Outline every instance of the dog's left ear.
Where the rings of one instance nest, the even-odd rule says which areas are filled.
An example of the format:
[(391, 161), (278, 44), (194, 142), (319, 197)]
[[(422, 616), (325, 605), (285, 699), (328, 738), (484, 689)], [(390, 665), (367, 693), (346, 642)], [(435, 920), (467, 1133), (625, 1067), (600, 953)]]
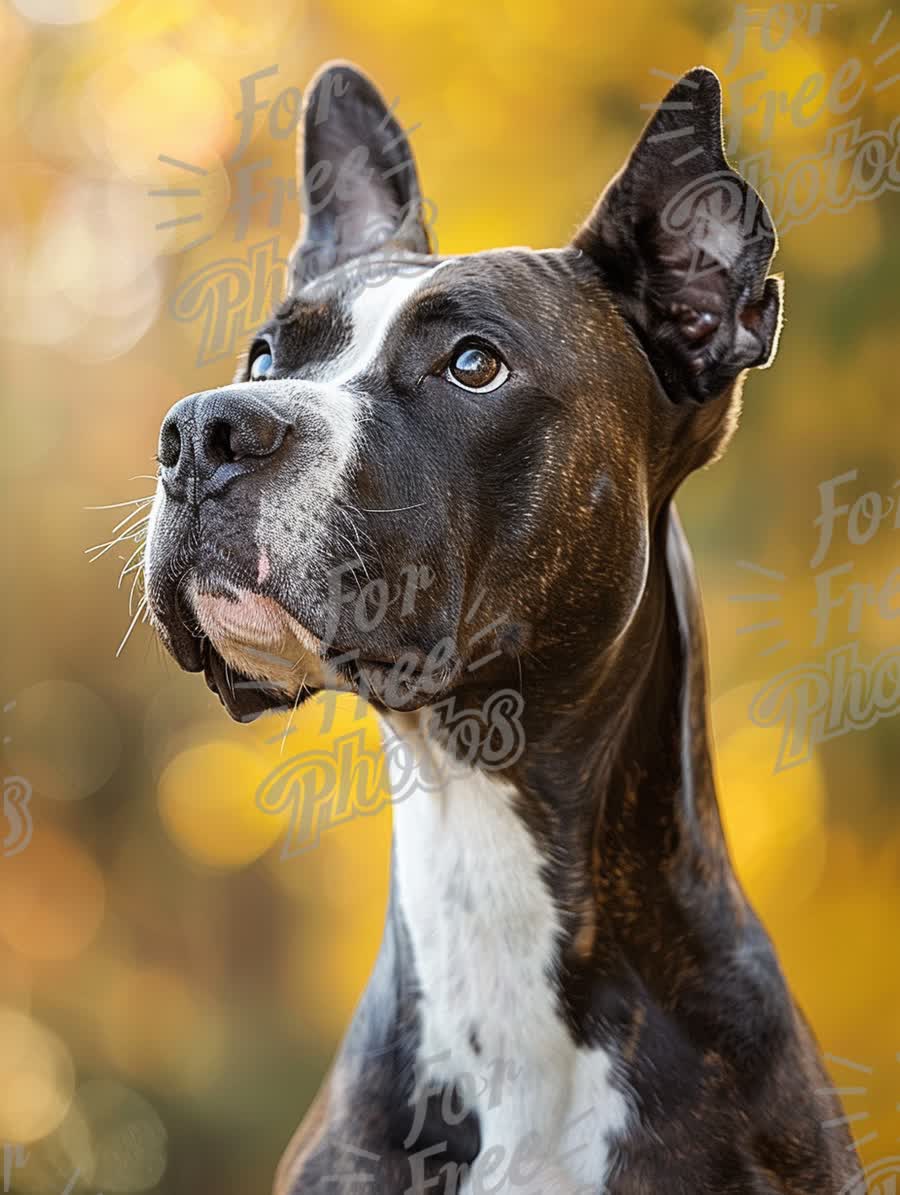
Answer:
[(325, 65), (306, 90), (298, 147), (298, 175), (304, 215), (299, 238), (291, 257), (292, 288), (296, 289), (317, 276), (376, 249), (389, 248), (408, 252), (429, 253), (430, 244), (416, 167), (408, 138), (372, 82), (359, 69), (343, 61)]
[(766, 275), (778, 242), (768, 213), (758, 193), (730, 167), (723, 149), (721, 88), (715, 73), (699, 66), (684, 76), (660, 103), (622, 170), (610, 183), (573, 243), (595, 260), (635, 330), (667, 393), (676, 402), (688, 397), (701, 401), (716, 397), (747, 367), (769, 365), (775, 353), (780, 326), (782, 289), (780, 279)]

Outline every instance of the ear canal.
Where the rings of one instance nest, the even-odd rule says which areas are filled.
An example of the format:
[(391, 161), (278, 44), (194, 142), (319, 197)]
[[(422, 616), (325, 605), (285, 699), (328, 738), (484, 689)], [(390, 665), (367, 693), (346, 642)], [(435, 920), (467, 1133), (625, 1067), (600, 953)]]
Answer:
[(322, 274), (377, 249), (424, 254), (431, 251), (425, 211), (412, 150), (406, 134), (371, 81), (353, 65), (337, 61), (324, 67), (306, 90), (298, 146), (298, 184), (304, 212), (300, 235), (291, 257), (292, 286), (295, 290)]
[(611, 182), (573, 243), (594, 259), (637, 333), (667, 392), (675, 401), (688, 397), (703, 401), (722, 392), (745, 368), (769, 364), (777, 347), (782, 301), (781, 281), (766, 275), (778, 241), (767, 210), (759, 194), (730, 167), (724, 152), (720, 84), (713, 71), (698, 66), (675, 84), (652, 116), (624, 167)]

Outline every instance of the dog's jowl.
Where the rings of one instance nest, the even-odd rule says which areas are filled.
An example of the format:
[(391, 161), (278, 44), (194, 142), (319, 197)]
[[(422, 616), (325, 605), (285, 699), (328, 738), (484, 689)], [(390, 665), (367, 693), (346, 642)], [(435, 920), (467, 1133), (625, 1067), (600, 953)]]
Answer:
[[(505, 249), (456, 257), (433, 255), (411, 148), (377, 92), (355, 68), (335, 63), (320, 74), (308, 93), (301, 154), (307, 213), (293, 257), (290, 295), (254, 337), (234, 384), (182, 399), (165, 418), (159, 443), (160, 477), (146, 555), (149, 601), (160, 636), (185, 670), (201, 672), (235, 719), (292, 706), (326, 687), (362, 693), (380, 712), (394, 790), (393, 883), (383, 943), (374, 973), (325, 1086), (282, 1161), (276, 1192), (595, 1192), (679, 1195), (862, 1192), (857, 1160), (810, 1031), (787, 990), (773, 948), (733, 875), (719, 820), (711, 759), (702, 617), (689, 554), (672, 502), (680, 481), (721, 453), (736, 425), (745, 371), (772, 363), (781, 324), (782, 284), (768, 273), (777, 242), (763, 203), (723, 157), (719, 82), (707, 69), (694, 69), (674, 87), (570, 244), (552, 251)], [(323, 119), (315, 99), (324, 86), (333, 98)], [(338, 180), (323, 199), (318, 180)]]

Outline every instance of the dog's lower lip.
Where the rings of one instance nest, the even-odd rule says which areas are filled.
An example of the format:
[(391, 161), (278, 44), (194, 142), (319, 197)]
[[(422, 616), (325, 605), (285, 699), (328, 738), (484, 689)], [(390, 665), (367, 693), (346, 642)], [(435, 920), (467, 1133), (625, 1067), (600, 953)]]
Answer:
[(292, 708), (304, 697), (315, 696), (316, 689), (302, 686), (294, 698), (289, 698), (275, 686), (270, 686), (264, 681), (251, 681), (238, 672), (229, 672), (223, 659), (213, 646), (208, 637), (204, 636), (201, 645), (203, 668), (208, 688), (217, 696), (233, 719), (243, 722), (251, 721), (267, 711)]
[(156, 617), (154, 621), (162, 630), (164, 639), (180, 668), (187, 672), (194, 673), (202, 671), (204, 667), (204, 659), (203, 642), (205, 637), (192, 630), (180, 607), (177, 596), (173, 615), (164, 621)]

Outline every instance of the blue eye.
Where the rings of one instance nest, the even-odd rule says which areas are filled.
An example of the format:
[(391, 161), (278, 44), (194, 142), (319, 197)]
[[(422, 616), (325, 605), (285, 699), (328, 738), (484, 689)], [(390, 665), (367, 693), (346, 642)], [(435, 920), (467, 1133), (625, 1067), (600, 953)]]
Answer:
[(264, 347), (252, 358), (249, 371), (250, 380), (263, 380), (268, 376), (273, 366), (273, 358), (271, 353), (267, 347)]

